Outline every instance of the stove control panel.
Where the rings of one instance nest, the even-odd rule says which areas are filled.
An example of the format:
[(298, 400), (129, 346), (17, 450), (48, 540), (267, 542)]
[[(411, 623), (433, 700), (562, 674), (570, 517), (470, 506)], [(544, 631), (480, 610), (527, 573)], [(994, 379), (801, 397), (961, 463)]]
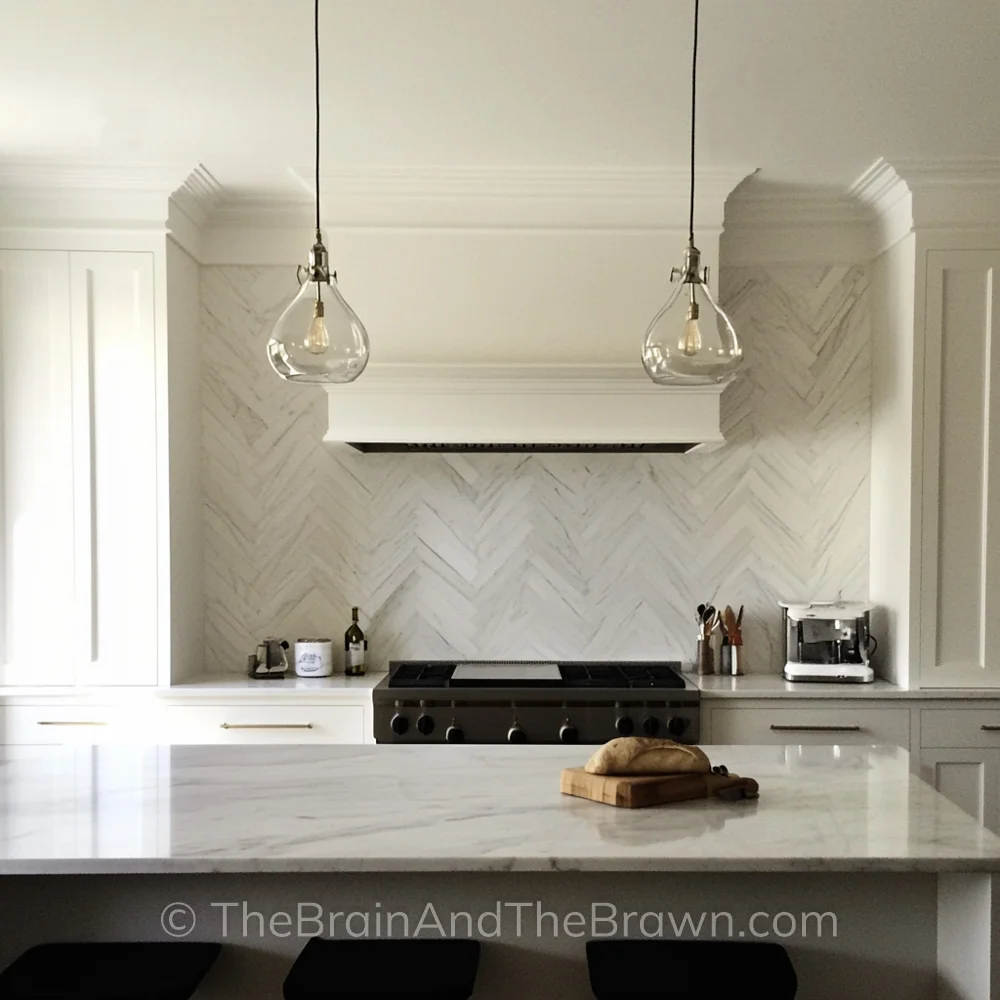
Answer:
[(579, 744), (599, 745), (619, 736), (655, 736), (693, 744), (699, 741), (699, 705), (697, 701), (674, 701), (666, 699), (640, 699), (609, 704), (565, 702), (554, 704), (523, 703), (464, 703), (460, 700), (435, 702), (428, 700), (412, 701), (400, 697), (393, 701), (373, 705), (376, 743)]

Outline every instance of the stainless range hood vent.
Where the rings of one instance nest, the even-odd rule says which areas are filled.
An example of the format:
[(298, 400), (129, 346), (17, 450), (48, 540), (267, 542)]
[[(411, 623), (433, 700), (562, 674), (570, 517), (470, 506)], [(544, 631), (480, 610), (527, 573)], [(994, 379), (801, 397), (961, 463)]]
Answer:
[(544, 453), (668, 453), (675, 454), (688, 452), (698, 447), (697, 443), (668, 442), (664, 443), (554, 443), (498, 443), (448, 442), (424, 443), (402, 442), (346, 442), (349, 446), (362, 453), (434, 452), (439, 453), (517, 453), (521, 452)]
[(349, 447), (363, 453), (419, 452), (568, 453), (680, 453), (720, 446), (720, 399), (724, 386), (668, 387), (652, 384), (637, 361), (633, 364), (536, 365), (460, 364), (446, 366), (423, 363), (370, 365), (355, 383), (328, 387), (328, 428), (324, 440), (333, 447)]

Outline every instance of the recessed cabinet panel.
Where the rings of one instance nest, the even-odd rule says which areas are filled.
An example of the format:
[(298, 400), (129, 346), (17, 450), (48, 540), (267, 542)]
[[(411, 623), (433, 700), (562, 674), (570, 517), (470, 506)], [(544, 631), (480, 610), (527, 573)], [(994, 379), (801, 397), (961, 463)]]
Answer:
[(69, 255), (63, 252), (0, 251), (0, 399), (2, 403), (2, 492), (2, 588), (0, 602), (0, 684), (65, 684), (73, 681), (75, 551), (74, 546), (74, 460), (71, 321), (69, 291)]
[(77, 403), (78, 455), (91, 474), (77, 484), (78, 580), (81, 602), (80, 634), (86, 683), (156, 684), (157, 622), (157, 541), (156, 398), (152, 255), (139, 253), (75, 253), (71, 255), (73, 323), (75, 352), (74, 381)]
[(997, 831), (1000, 785), (1000, 750), (946, 749), (923, 749), (920, 755), (920, 775), (936, 789), (991, 830)]
[(1000, 434), (1000, 339), (994, 333), (1000, 318), (1000, 289), (995, 278), (1000, 272), (1000, 252), (938, 251), (928, 253), (923, 462), (920, 628), (921, 683), (926, 686), (996, 686), (1000, 681), (996, 603), (1000, 586), (1000, 518), (1000, 483), (995, 435)]
[(934, 765), (934, 787), (962, 809), (983, 823), (985, 819), (984, 810), (984, 790), (985, 764), (981, 762), (938, 761)]

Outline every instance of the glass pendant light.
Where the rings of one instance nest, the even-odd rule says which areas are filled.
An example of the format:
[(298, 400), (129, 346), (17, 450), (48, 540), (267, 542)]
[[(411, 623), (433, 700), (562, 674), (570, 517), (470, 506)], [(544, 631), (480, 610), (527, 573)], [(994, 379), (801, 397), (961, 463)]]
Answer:
[(267, 346), (269, 360), (276, 373), (286, 380), (300, 383), (331, 384), (352, 382), (365, 370), (370, 351), (368, 335), (359, 318), (340, 293), (336, 283), (336, 273), (329, 270), (328, 255), (322, 240), (320, 220), (320, 101), (319, 42), (319, 0), (314, 0), (315, 102), (315, 188), (316, 194), (315, 221), (315, 242), (309, 254), (308, 267), (298, 267), (300, 290), (278, 319)]
[(689, 239), (681, 268), (672, 268), (670, 279), (675, 286), (666, 303), (654, 317), (646, 332), (642, 355), (643, 367), (654, 382), (667, 385), (719, 384), (729, 380), (742, 362), (742, 351), (735, 331), (728, 317), (715, 300), (708, 286), (708, 267), (701, 268), (701, 256), (694, 239), (695, 159), (695, 126), (699, 0), (695, 0), (692, 67), (691, 112)]

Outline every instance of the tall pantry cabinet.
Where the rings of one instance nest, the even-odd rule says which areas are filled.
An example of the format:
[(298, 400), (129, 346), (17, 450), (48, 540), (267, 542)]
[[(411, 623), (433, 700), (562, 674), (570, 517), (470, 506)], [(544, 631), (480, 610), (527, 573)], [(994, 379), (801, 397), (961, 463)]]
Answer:
[[(936, 166), (879, 163), (862, 184), (879, 217), (880, 252), (873, 265), (874, 290), (871, 515), (871, 599), (885, 618), (875, 626), (888, 640), (882, 654), (883, 670), (892, 681), (924, 689), (957, 689), (992, 700), (1000, 691), (1000, 170), (990, 163), (955, 163)], [(993, 700), (958, 702), (954, 708), (928, 706), (920, 712), (918, 766), (925, 779), (994, 829), (1000, 828), (1000, 711)]]
[(166, 234), (89, 234), (76, 231), (5, 233), (0, 258), (0, 397), (2, 401), (0, 535), (0, 684), (32, 687), (157, 685), (195, 669), (201, 645), (198, 446), (197, 266)]
[(932, 170), (910, 166), (902, 176), (883, 163), (881, 176), (872, 179), (882, 224), (882, 250), (872, 265), (874, 291), (871, 514), (871, 599), (885, 618), (872, 630), (888, 638), (880, 660), (889, 679), (920, 688), (1000, 689), (1000, 352), (1000, 178), (953, 167)]

